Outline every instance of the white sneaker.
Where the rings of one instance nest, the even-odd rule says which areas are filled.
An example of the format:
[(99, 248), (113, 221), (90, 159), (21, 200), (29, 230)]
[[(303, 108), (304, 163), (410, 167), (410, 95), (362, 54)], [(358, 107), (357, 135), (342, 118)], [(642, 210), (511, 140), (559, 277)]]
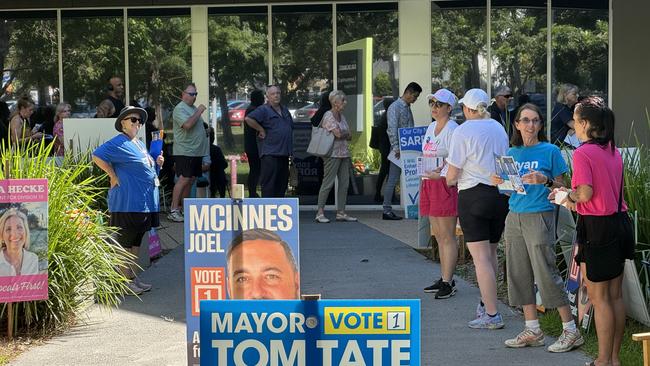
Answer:
[(355, 222), (359, 221), (358, 220), (357, 218), (344, 214), (337, 213), (336, 216), (336, 221)]
[(315, 221), (319, 223), (329, 223), (330, 221), (325, 215), (321, 214), (315, 217)]
[(550, 352), (556, 353), (567, 352), (584, 344), (584, 340), (580, 333), (581, 332), (577, 329), (574, 331), (564, 330), (556, 342), (555, 342), (546, 349)]
[(174, 222), (182, 222), (184, 221), (184, 217), (180, 211), (176, 210), (172, 210), (167, 216), (167, 219)]
[(529, 328), (525, 328), (522, 332), (519, 333), (516, 337), (511, 339), (507, 339), (504, 343), (507, 347), (514, 348), (522, 348), (528, 346), (534, 347), (543, 346), (545, 338), (544, 333), (540, 330), (537, 332), (535, 332)]

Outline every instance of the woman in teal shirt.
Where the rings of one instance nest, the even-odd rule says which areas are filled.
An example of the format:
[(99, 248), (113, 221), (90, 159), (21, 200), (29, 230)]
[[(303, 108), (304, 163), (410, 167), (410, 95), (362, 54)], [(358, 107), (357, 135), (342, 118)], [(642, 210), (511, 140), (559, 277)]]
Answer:
[[(544, 335), (540, 328), (537, 316), (535, 286), (539, 289), (543, 303), (546, 308), (557, 308), (563, 322), (563, 332), (557, 341), (548, 347), (549, 352), (566, 352), (583, 344), (583, 339), (573, 320), (563, 282), (555, 263), (555, 221), (554, 206), (548, 199), (549, 188), (563, 186), (563, 175), (568, 170), (558, 147), (547, 142), (543, 119), (540, 110), (536, 105), (528, 103), (521, 106), (515, 118), (515, 126), (508, 155), (513, 156), (526, 189), (526, 194), (511, 194), (509, 201), (509, 213), (506, 219), (504, 234), (506, 242), (506, 254), (509, 302), (511, 306), (522, 306), (525, 320), (525, 329), (514, 338), (505, 341), (506, 347), (544, 346)], [(504, 179), (495, 175), (492, 179), (494, 184), (501, 184)]]

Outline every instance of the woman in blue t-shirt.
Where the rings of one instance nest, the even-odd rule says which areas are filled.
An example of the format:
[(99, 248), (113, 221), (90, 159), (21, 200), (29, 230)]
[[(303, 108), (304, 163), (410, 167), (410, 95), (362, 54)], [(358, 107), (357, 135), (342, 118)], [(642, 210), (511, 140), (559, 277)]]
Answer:
[[(511, 194), (509, 201), (509, 213), (506, 219), (504, 234), (506, 246), (508, 294), (510, 306), (523, 306), (525, 322), (525, 329), (514, 338), (505, 341), (506, 347), (519, 348), (529, 346), (544, 346), (544, 336), (537, 318), (535, 284), (539, 290), (545, 308), (557, 308), (563, 322), (564, 331), (557, 341), (548, 347), (549, 352), (566, 352), (583, 344), (584, 340), (576, 326), (571, 313), (562, 278), (556, 266), (555, 241), (555, 213), (553, 204), (548, 201), (549, 188), (563, 186), (563, 176), (568, 170), (558, 147), (547, 142), (543, 119), (540, 110), (536, 105), (528, 103), (520, 107), (515, 118), (515, 127), (508, 155), (513, 156), (526, 187), (526, 194)], [(491, 179), (494, 185), (503, 183), (503, 179), (495, 174)]]
[[(108, 194), (108, 209), (110, 213), (110, 225), (118, 228), (116, 240), (122, 246), (137, 257), (139, 252), (140, 243), (145, 233), (153, 227), (159, 227), (159, 182), (156, 171), (156, 165), (163, 166), (164, 160), (162, 153), (154, 161), (147, 150), (145, 144), (137, 138), (138, 132), (147, 120), (147, 112), (140, 107), (124, 107), (115, 121), (115, 129), (120, 133), (97, 148), (93, 153), (93, 160), (97, 166), (107, 173), (110, 179), (110, 188)], [(132, 267), (128, 266), (124, 268), (124, 275), (133, 281), (128, 281), (127, 286), (134, 295), (150, 290), (152, 286), (143, 282), (136, 278)]]

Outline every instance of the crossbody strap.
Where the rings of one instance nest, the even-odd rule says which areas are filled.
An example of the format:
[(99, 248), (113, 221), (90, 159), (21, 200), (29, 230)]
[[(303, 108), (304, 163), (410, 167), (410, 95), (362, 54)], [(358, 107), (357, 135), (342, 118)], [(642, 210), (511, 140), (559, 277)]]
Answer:
[(620, 213), (622, 209), (622, 198), (623, 192), (624, 174), (624, 167), (623, 165), (622, 173), (620, 189), (618, 207), (618, 212)]

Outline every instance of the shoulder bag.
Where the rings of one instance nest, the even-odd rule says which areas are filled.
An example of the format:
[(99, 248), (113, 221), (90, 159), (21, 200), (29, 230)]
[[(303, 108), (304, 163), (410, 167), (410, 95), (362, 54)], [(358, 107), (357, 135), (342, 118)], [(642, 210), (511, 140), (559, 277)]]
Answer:
[(335, 137), (333, 133), (321, 127), (322, 125), (322, 119), (318, 126), (319, 127), (312, 127), (312, 131), (311, 138), (307, 151), (309, 154), (320, 157), (326, 157), (330, 156), (334, 141)]

